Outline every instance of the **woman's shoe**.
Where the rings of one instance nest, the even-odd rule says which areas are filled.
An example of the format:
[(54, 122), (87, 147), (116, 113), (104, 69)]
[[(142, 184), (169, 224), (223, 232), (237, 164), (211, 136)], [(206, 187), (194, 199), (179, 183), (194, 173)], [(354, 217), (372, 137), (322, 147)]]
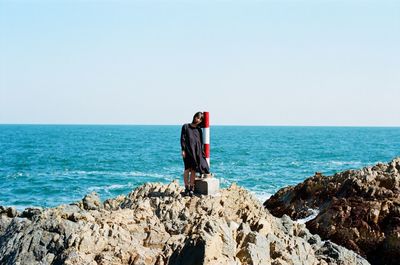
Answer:
[(191, 195), (190, 194), (190, 191), (188, 187), (185, 187), (184, 195), (187, 196)]
[(193, 197), (194, 193), (194, 186), (190, 186), (189, 195), (191, 197)]

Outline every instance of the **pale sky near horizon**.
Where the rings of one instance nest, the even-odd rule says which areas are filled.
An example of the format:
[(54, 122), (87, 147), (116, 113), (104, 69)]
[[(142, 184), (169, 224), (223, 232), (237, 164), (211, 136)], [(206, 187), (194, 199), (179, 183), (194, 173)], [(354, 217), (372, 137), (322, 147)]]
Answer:
[(400, 1), (8, 1), (0, 0), (0, 123), (81, 124), (180, 124), (190, 121), (196, 111), (210, 110), (211, 124), (228, 125), (277, 125), (400, 126)]

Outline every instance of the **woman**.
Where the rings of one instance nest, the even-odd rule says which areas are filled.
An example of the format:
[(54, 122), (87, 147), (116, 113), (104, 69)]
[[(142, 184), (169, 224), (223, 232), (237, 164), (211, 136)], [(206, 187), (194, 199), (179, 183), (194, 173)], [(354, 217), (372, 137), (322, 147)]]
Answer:
[[(181, 137), (181, 145), (182, 155), (184, 163), (184, 174), (185, 194), (190, 194), (188, 195), (193, 196), (195, 183), (196, 172), (203, 174), (209, 174), (209, 167), (205, 157), (205, 154), (203, 148), (203, 137), (202, 133), (203, 119), (204, 116), (202, 112), (197, 112), (193, 117), (192, 123), (185, 124), (182, 126)], [(190, 175), (190, 181), (188, 180)]]

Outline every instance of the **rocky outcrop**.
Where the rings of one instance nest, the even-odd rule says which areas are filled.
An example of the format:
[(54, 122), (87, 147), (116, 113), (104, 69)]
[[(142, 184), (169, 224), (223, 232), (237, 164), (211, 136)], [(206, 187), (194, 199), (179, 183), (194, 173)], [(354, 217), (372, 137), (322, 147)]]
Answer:
[(369, 264), (363, 258), (351, 251), (328, 241), (322, 241), (318, 235), (312, 235), (303, 224), (294, 223), (287, 215), (280, 219), (274, 217), (247, 191), (235, 185), (221, 191), (219, 197), (203, 196), (185, 197), (181, 195), (183, 190), (175, 181), (167, 185), (149, 183), (138, 188), (126, 196), (121, 196), (101, 202), (95, 193), (86, 196), (82, 201), (72, 205), (64, 205), (49, 209), (27, 209), (21, 213), (9, 208), (0, 208), (0, 264), (162, 264), (308, 264)]
[(279, 217), (285, 214), (295, 219), (306, 217), (311, 213), (311, 209), (316, 209), (320, 212), (315, 219), (310, 220), (306, 224), (312, 233), (317, 233), (324, 239), (329, 239), (336, 243), (353, 250), (365, 257), (373, 264), (399, 264), (400, 256), (400, 157), (387, 164), (380, 163), (372, 167), (367, 167), (360, 170), (350, 170), (330, 176), (324, 176), (318, 173), (307, 179), (302, 183), (294, 187), (287, 187), (282, 189), (264, 203), (265, 207), (269, 209), (272, 214)]

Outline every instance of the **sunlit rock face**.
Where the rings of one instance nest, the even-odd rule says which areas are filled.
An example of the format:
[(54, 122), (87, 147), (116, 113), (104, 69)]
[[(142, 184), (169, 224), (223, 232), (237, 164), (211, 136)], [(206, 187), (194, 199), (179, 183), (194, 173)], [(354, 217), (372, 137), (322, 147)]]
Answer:
[(78, 203), (47, 209), (27, 209), (20, 214), (11, 208), (3, 207), (0, 213), (0, 264), (162, 264), (316, 264), (369, 264), (365, 259), (353, 252), (328, 241), (322, 241), (318, 235), (312, 235), (303, 224), (295, 223), (287, 216), (277, 218), (273, 216), (247, 191), (235, 185), (220, 191), (219, 196), (183, 196), (183, 189), (175, 181), (167, 185), (149, 183), (139, 187), (126, 196), (121, 196), (101, 202), (95, 192), (86, 196)]

